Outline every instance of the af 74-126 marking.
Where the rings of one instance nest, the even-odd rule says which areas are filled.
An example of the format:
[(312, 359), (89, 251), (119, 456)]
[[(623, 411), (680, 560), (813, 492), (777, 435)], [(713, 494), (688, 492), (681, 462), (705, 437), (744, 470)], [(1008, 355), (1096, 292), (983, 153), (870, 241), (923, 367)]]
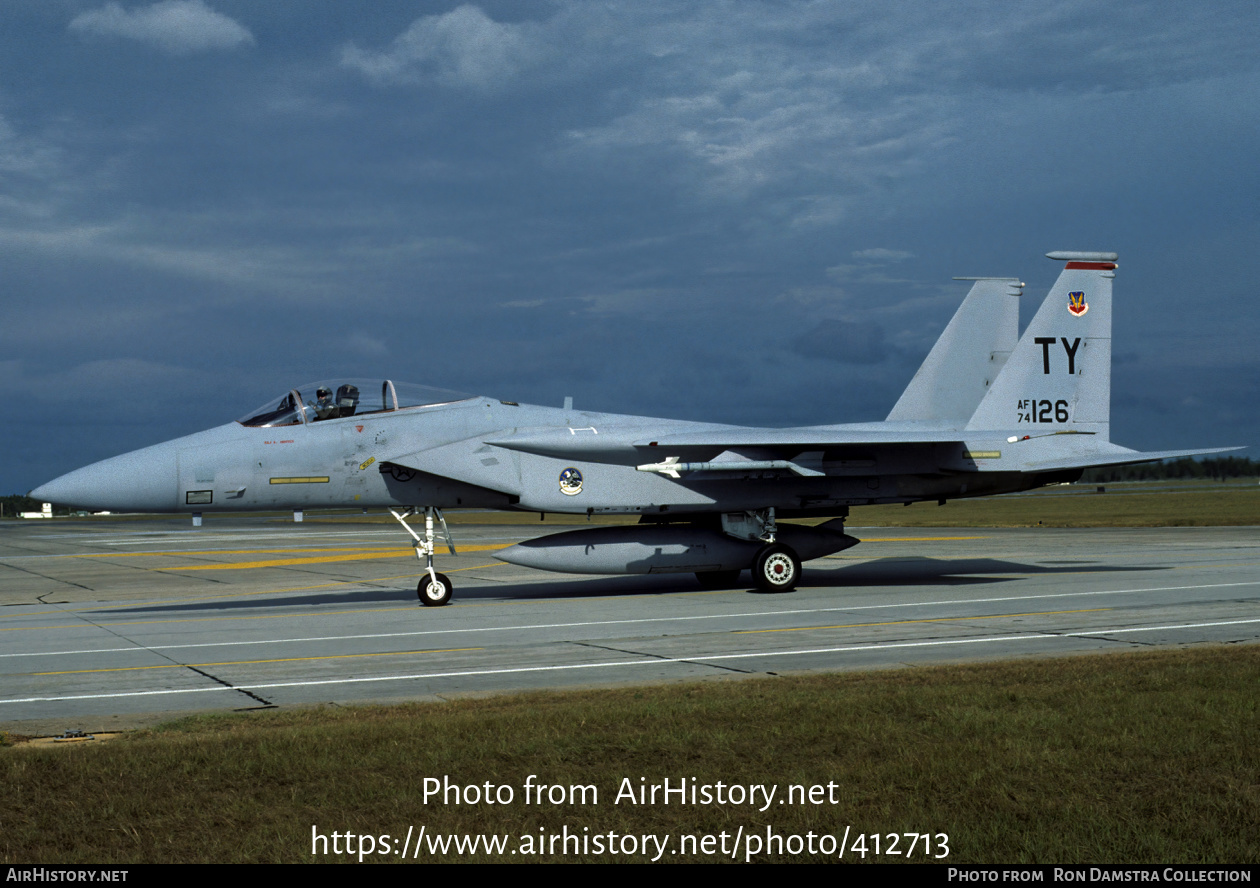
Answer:
[[(733, 586), (746, 568), (764, 591), (789, 591), (800, 578), (801, 562), (843, 550), (859, 542), (844, 531), (850, 505), (934, 501), (1020, 491), (1078, 478), (1087, 467), (1142, 462), (1227, 449), (1138, 452), (1109, 442), (1111, 300), (1116, 254), (1066, 251), (1046, 254), (1066, 265), (1021, 339), (1017, 338), (1019, 279), (976, 278), (958, 311), (884, 422), (769, 429), (630, 416), (536, 406), (383, 381), (339, 380), (295, 388), (232, 423), (90, 465), (36, 488), (32, 497), (88, 509), (191, 513), (356, 506), (389, 508), (411, 536), (427, 570), (417, 592), (424, 605), (446, 604), (453, 584), (432, 565), (439, 529), (454, 552), (441, 510), (460, 507), (560, 513), (636, 515), (639, 525), (594, 527), (531, 539), (496, 555), (504, 561), (550, 570), (584, 573), (694, 572), (704, 587)], [(786, 518), (829, 518), (817, 527), (778, 522)], [(416, 513), (424, 516), (423, 536), (406, 522)]]
[(1065, 400), (1060, 399), (1052, 403), (1045, 399), (1038, 401), (1029, 399), (1020, 401), (1017, 408), (1018, 414), (1018, 423), (1056, 423), (1063, 424), (1068, 422), (1070, 418), (1069, 403)]

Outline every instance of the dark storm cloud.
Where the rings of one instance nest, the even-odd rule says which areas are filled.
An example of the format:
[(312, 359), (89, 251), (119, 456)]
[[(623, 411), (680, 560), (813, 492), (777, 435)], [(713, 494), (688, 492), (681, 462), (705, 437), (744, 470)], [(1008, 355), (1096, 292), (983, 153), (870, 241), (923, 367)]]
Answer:
[[(1232, 374), (1255, 377), (1257, 232), (1260, 20), (1244, 3), (844, 3), (643, 3), (173, 0), (134, 2), (12, 0), (0, 38), (0, 252), (7, 273), (0, 361), (22, 389), (53, 393), (21, 432), (6, 424), (0, 490), (25, 489), (77, 464), (232, 418), (294, 383), (335, 374), (382, 375), (549, 404), (571, 394), (589, 408), (777, 425), (877, 419), (886, 413), (964, 294), (950, 275), (1023, 275), (1025, 320), (1058, 270), (1040, 255), (1050, 249), (1118, 249), (1115, 349), (1135, 358), (1116, 373), (1117, 424), (1131, 447), (1215, 444), (1196, 416), (1235, 425), (1228, 442), (1260, 437)], [(59, 440), (69, 415), (83, 430), (75, 447), (29, 442)], [(1176, 379), (1177, 397), (1148, 390), (1153, 370)], [(145, 403), (134, 410), (73, 410), (80, 403)]]
[(794, 341), (792, 347), (798, 353), (807, 357), (820, 358), (846, 364), (876, 364), (884, 361), (894, 353), (885, 340), (883, 330), (878, 326), (860, 324), (839, 320), (823, 320), (812, 330)]

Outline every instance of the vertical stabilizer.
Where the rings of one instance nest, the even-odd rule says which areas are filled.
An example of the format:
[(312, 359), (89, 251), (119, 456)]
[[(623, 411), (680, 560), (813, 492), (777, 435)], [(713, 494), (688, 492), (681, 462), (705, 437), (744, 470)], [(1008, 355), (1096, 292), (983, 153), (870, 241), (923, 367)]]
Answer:
[(924, 422), (947, 428), (962, 428), (972, 416), (1014, 349), (1018, 338), (1019, 296), (1024, 285), (1016, 278), (954, 278), (975, 282), (948, 325), (888, 416), (887, 421)]
[(1023, 430), (1028, 434), (1055, 432), (1085, 432), (1109, 439), (1111, 344), (1111, 297), (1117, 257), (1116, 253), (1057, 251), (1046, 254), (1049, 258), (1067, 263), (1002, 370), (966, 426), (970, 430)]

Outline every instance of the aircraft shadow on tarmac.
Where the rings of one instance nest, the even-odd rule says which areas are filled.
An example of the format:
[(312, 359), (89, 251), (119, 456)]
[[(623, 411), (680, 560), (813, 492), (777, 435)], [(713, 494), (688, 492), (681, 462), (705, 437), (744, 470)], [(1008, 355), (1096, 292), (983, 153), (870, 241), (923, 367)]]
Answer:
[[(811, 567), (806, 570), (797, 589), (835, 588), (837, 596), (874, 587), (949, 587), (1012, 582), (1030, 576), (1041, 576), (1139, 572), (1166, 569), (1147, 566), (1120, 566), (1084, 560), (1063, 560), (1035, 565), (987, 558), (941, 560), (927, 557), (894, 557), (829, 568)], [(692, 574), (663, 574), (648, 576), (620, 576), (497, 584), (462, 588), (455, 603), (499, 600), (536, 601), (618, 597), (653, 596), (698, 592), (698, 586)], [(338, 607), (393, 603), (417, 604), (414, 586), (395, 589), (387, 588), (305, 594), (279, 593), (272, 595), (127, 608), (127, 613), (195, 612), (314, 606)], [(732, 591), (743, 591), (752, 596), (791, 600), (792, 593), (764, 593), (741, 584), (730, 587)], [(99, 612), (113, 611), (104, 607)]]
[(941, 560), (925, 557), (906, 557), (902, 556), (872, 560), (827, 571), (811, 570), (805, 572), (800, 585), (808, 587), (833, 585), (845, 588), (921, 585), (926, 586), (956, 586), (1008, 582), (1028, 576), (1074, 575), (1089, 573), (1121, 573), (1168, 569), (1145, 566), (1123, 566), (1081, 559), (1045, 561), (1030, 564), (987, 558)]

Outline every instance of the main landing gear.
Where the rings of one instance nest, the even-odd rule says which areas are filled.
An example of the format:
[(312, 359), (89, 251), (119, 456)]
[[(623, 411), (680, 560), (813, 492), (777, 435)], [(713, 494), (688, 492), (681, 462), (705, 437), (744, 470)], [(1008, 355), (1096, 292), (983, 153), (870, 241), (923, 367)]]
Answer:
[(755, 585), (763, 592), (788, 592), (795, 587), (801, 576), (801, 562), (793, 548), (776, 541), (777, 529), (774, 508), (770, 508), (756, 512), (744, 514), (749, 517), (754, 528), (759, 528), (756, 538), (765, 543), (755, 556), (752, 566), (752, 574)]
[[(773, 507), (761, 510), (730, 513), (724, 513), (721, 517), (723, 532), (736, 538), (765, 544), (756, 552), (751, 568), (754, 583), (762, 592), (784, 592), (792, 590), (801, 579), (801, 560), (792, 548), (776, 541), (777, 528)], [(703, 589), (728, 588), (737, 584), (740, 570), (726, 569), (696, 573), (697, 579)]]
[(772, 543), (763, 547), (755, 557), (752, 570), (755, 584), (762, 592), (788, 592), (795, 587), (801, 576), (801, 561), (795, 552), (788, 546), (777, 543)]
[[(791, 591), (799, 581), (802, 569), (800, 560), (795, 551), (786, 545), (776, 543), (768, 544), (758, 551), (751, 568), (754, 583), (760, 591), (769, 593)], [(702, 589), (711, 591), (734, 588), (739, 585), (740, 569), (697, 572), (695, 576)]]
[[(452, 555), (457, 554), (445, 521), (440, 510), (435, 507), (411, 507), (401, 514), (391, 509), (390, 513), (395, 517), (415, 540), (414, 545), (417, 556), (425, 562), (426, 572), (417, 586), (417, 593), (420, 603), (426, 606), (443, 606), (449, 602), (453, 593), (453, 585), (448, 577), (435, 571), (433, 564), (435, 541), (434, 517), (439, 522), (449, 550)], [(409, 517), (422, 511), (425, 516), (425, 535), (423, 539), (405, 520)]]

